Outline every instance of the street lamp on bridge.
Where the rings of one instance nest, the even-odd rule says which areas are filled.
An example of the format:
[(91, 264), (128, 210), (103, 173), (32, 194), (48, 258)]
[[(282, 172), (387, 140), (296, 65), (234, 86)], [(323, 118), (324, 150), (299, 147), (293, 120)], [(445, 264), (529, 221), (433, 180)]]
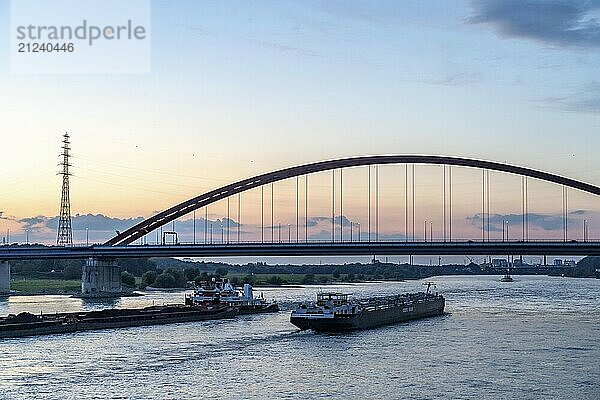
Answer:
[(432, 232), (433, 232), (432, 228), (433, 230), (432, 226), (433, 222), (430, 221), (430, 232), (429, 232), (430, 234), (429, 235), (430, 241), (433, 241), (433, 237)]

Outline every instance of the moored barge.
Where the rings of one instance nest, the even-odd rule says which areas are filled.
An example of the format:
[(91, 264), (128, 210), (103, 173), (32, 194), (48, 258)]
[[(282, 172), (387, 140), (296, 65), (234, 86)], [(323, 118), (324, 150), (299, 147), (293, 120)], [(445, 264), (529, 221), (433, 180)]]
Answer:
[(280, 311), (277, 303), (267, 301), (261, 296), (255, 299), (251, 285), (246, 284), (240, 293), (227, 279), (222, 280), (205, 283), (191, 294), (185, 295), (185, 304), (176, 304), (133, 309), (108, 309), (96, 311), (34, 315), (26, 312), (5, 317), (0, 317), (0, 338), (17, 337), (61, 333), (69, 333), (81, 331), (129, 327), (230, 318), (243, 314), (274, 312)]
[(234, 317), (238, 312), (235, 308), (224, 306), (217, 306), (210, 308), (204, 308), (179, 305), (167, 305), (163, 306), (154, 306), (137, 309), (109, 309), (97, 311), (36, 315), (25, 312), (0, 318), (0, 338), (17, 337), (62, 333), (69, 333), (81, 331), (141, 326), (196, 321), (210, 320)]

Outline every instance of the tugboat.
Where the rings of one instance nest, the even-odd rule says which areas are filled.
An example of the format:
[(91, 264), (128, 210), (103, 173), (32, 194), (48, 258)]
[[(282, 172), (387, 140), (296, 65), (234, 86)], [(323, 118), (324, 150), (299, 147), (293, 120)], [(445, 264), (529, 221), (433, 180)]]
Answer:
[(196, 288), (192, 294), (186, 295), (185, 300), (186, 305), (201, 307), (209, 310), (217, 306), (226, 306), (235, 308), (239, 314), (244, 314), (274, 312), (280, 311), (277, 303), (266, 301), (262, 295), (258, 298), (254, 297), (252, 285), (248, 284), (244, 284), (242, 290), (238, 290), (232, 285), (228, 279), (224, 278), (217, 280), (214, 277), (211, 281), (203, 282)]
[(513, 279), (511, 275), (510, 276), (510, 271), (508, 268), (506, 274), (502, 277), (500, 281), (503, 282), (513, 282)]
[(395, 323), (416, 319), (440, 315), (444, 313), (445, 300), (442, 295), (430, 292), (431, 287), (436, 285), (430, 282), (426, 282), (427, 292), (401, 294), (384, 297), (376, 297), (358, 300), (350, 300), (351, 294), (331, 292), (318, 293), (316, 303), (302, 303), (291, 313), (290, 322), (302, 330), (311, 329), (317, 331), (335, 332), (370, 328)]

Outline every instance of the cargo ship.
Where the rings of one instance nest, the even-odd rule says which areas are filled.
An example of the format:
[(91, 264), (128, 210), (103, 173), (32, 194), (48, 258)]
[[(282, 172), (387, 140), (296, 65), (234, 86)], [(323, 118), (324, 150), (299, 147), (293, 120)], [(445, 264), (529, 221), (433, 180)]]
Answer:
[(235, 308), (224, 305), (217, 305), (209, 307), (196, 307), (181, 305), (165, 305), (134, 309), (109, 309), (96, 311), (34, 315), (27, 312), (0, 318), (0, 338), (19, 337), (63, 333), (71, 333), (81, 331), (117, 328), (163, 324), (231, 318), (239, 313)]
[(328, 292), (318, 293), (316, 303), (302, 303), (291, 313), (290, 322), (302, 330), (308, 330), (332, 332), (364, 329), (411, 320), (435, 316), (444, 314), (445, 300), (443, 296), (437, 293), (430, 293), (433, 283), (427, 283), (427, 292), (410, 293), (356, 300), (350, 299), (351, 294)]
[(250, 284), (244, 284), (241, 290), (235, 288), (228, 279), (224, 278), (217, 280), (214, 277), (211, 281), (203, 282), (194, 290), (192, 294), (186, 295), (185, 304), (190, 306), (207, 307), (214, 305), (223, 305), (235, 308), (239, 314), (244, 314), (274, 312), (280, 311), (277, 303), (273, 302), (268, 302), (261, 293), (261, 297), (254, 297), (253, 288)]

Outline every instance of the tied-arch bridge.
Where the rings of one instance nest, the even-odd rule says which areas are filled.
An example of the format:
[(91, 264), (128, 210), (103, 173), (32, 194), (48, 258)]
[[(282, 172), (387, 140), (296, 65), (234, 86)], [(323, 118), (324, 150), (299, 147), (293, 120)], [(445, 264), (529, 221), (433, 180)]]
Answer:
[(105, 243), (105, 245), (126, 245), (131, 243), (158, 228), (196, 210), (231, 196), (265, 185), (292, 178), (315, 173), (353, 167), (392, 164), (422, 164), (456, 166), (468, 167), (514, 174), (554, 183), (600, 196), (600, 187), (568, 178), (528, 168), (501, 163), (474, 159), (454, 157), (419, 155), (383, 155), (348, 158), (316, 162), (283, 169), (249, 178), (215, 189), (176, 205), (153, 216), (117, 235)]
[[(317, 162), (286, 168), (245, 179), (207, 192), (169, 208), (118, 234), (103, 244), (83, 247), (66, 247), (0, 246), (0, 259), (5, 263), (10, 260), (44, 258), (88, 258), (88, 263), (84, 270), (82, 289), (87, 294), (98, 294), (121, 289), (115, 277), (118, 268), (113, 265), (111, 259), (129, 257), (169, 257), (267, 256), (370, 255), (567, 255), (573, 256), (600, 255), (600, 242), (590, 240), (584, 235), (583, 241), (568, 240), (567, 188), (573, 189), (600, 196), (600, 187), (587, 183), (543, 171), (497, 162), (457, 157), (422, 155), (383, 155), (346, 158)], [(419, 164), (444, 166), (444, 185), (448, 182), (450, 206), (448, 212), (452, 213), (452, 167), (467, 167), (482, 170), (482, 237), (474, 240), (459, 240), (451, 238), (452, 220), (450, 216), (450, 235), (446, 236), (446, 215), (444, 214), (444, 238), (427, 240), (427, 227), (425, 227), (425, 240), (414, 240), (414, 205), (412, 220), (412, 240), (406, 231), (404, 240), (394, 240), (380, 241), (378, 235), (371, 241), (371, 206), (369, 202), (369, 235), (366, 241), (359, 235), (358, 239), (344, 240), (342, 231), (337, 242), (334, 231), (335, 199), (331, 218), (332, 226), (332, 239), (327, 241), (300, 240), (276, 241), (272, 233), (270, 241), (240, 242), (200, 243), (180, 244), (135, 245), (136, 241), (172, 222), (199, 209), (247, 191), (284, 180), (322, 172), (365, 166), (369, 166), (369, 191), (371, 175), (370, 166), (397, 164), (413, 165)], [(522, 176), (523, 234), (519, 240), (506, 240), (490, 240), (489, 230), (489, 178), (488, 170)], [(564, 235), (562, 240), (528, 240), (527, 178), (549, 182), (562, 186), (563, 198)], [(296, 198), (296, 232), (300, 229), (298, 218), (298, 198)], [(340, 225), (343, 223), (340, 205)], [(444, 202), (446, 202), (446, 188), (444, 187)], [(446, 180), (446, 166), (450, 177)], [(332, 188), (335, 192), (335, 174)]]

